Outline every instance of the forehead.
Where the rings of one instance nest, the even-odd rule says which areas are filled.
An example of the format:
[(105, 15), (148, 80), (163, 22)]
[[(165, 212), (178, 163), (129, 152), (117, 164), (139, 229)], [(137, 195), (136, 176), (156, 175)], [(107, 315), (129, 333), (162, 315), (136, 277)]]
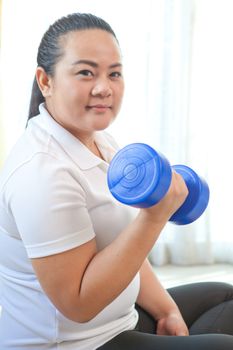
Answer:
[(119, 46), (114, 36), (110, 33), (100, 29), (89, 29), (85, 30), (71, 32), (62, 37), (60, 42), (63, 52), (63, 60), (92, 59), (99, 59), (103, 58), (111, 60), (115, 62), (121, 62), (121, 55)]

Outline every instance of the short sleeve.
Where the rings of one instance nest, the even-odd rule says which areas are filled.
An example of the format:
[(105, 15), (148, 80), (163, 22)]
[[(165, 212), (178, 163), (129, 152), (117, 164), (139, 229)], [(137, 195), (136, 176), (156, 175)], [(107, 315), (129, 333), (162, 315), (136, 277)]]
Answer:
[(77, 170), (70, 167), (48, 154), (39, 153), (33, 156), (31, 160), (22, 165), (12, 176), (8, 184), (8, 205), (14, 218), (19, 233), (27, 251), (29, 258), (42, 257), (59, 253), (74, 248), (87, 242), (95, 237), (95, 235), (90, 217), (86, 205), (86, 195), (81, 183), (82, 182), (81, 175)]

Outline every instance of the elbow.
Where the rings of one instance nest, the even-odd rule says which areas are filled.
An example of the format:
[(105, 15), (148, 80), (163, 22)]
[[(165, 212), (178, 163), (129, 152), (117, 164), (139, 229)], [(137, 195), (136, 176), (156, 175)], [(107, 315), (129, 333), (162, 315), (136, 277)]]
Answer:
[(60, 297), (57, 301), (50, 299), (58, 311), (65, 317), (71, 321), (79, 323), (87, 323), (93, 320), (103, 309), (102, 305), (98, 305), (97, 301), (90, 298), (83, 297), (79, 294), (75, 293), (68, 293), (70, 294)]
[(95, 317), (95, 316), (82, 315), (78, 315), (77, 319), (76, 317), (76, 322), (81, 323), (79, 324), (84, 324), (89, 322), (93, 320)]
[(94, 310), (81, 310), (81, 308), (77, 307), (77, 308), (75, 311), (73, 307), (72, 310), (59, 310), (66, 318), (74, 322), (76, 322), (82, 324), (87, 323), (91, 321), (97, 316), (98, 312), (94, 312)]

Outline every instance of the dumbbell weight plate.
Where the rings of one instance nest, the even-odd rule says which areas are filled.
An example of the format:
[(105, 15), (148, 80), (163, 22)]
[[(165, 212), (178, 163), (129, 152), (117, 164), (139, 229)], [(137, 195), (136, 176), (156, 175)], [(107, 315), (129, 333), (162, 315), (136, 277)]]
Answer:
[(167, 159), (161, 154), (148, 145), (141, 143), (133, 143), (126, 146), (119, 151), (117, 153), (111, 161), (108, 172), (108, 183), (109, 189), (113, 196), (119, 201), (125, 204), (140, 208), (144, 208), (149, 207), (159, 202), (166, 193), (169, 187), (171, 180), (171, 167)]
[(171, 167), (183, 177), (189, 191), (189, 193), (185, 201), (181, 207), (177, 210), (169, 220), (175, 224), (181, 225), (185, 225), (191, 223), (197, 219), (205, 210), (208, 204), (209, 200), (209, 188), (207, 182), (203, 178), (196, 174), (196, 172), (187, 166), (183, 165), (175, 165)]

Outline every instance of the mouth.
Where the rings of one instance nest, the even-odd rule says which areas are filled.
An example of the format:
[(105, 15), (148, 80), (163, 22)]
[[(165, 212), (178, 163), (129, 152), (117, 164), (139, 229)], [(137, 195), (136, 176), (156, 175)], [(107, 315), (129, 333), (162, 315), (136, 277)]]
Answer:
[(95, 104), (97, 105), (93, 105), (87, 106), (87, 109), (92, 110), (99, 112), (104, 112), (112, 108), (110, 105), (102, 104)]

